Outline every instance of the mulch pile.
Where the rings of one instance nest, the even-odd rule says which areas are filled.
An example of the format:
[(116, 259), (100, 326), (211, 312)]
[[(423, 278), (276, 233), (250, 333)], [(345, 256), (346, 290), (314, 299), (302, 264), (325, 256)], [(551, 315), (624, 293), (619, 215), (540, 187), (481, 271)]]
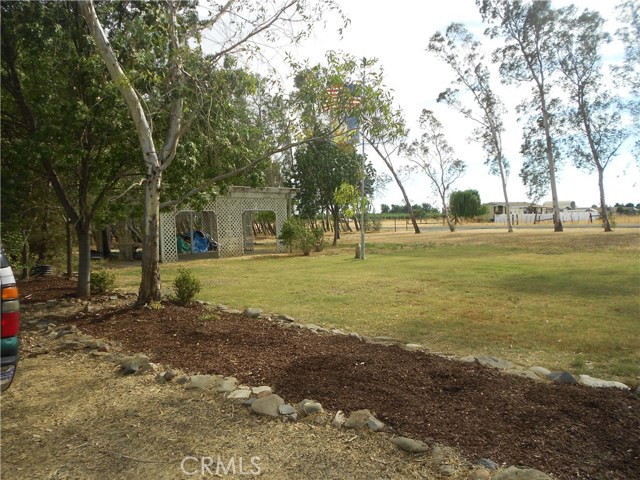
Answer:
[[(110, 308), (73, 321), (88, 334), (121, 342), (129, 351), (148, 353), (152, 361), (193, 373), (213, 373), (233, 376), (250, 385), (272, 385), (287, 401), (296, 402), (308, 397), (321, 402), (326, 409), (347, 411), (368, 408), (398, 433), (422, 440), (442, 443), (460, 449), (471, 461), (488, 458), (498, 463), (536, 468), (564, 479), (635, 479), (640, 469), (640, 399), (632, 393), (609, 389), (597, 389), (574, 385), (547, 384), (501, 374), (493, 369), (418, 352), (409, 352), (398, 347), (369, 344), (352, 337), (318, 334), (305, 329), (285, 328), (274, 322), (209, 310), (200, 306), (187, 308), (164, 304), (162, 309)], [(21, 287), (21, 294), (34, 292), (32, 298), (58, 298), (73, 291), (73, 283), (58, 277), (43, 277)]]

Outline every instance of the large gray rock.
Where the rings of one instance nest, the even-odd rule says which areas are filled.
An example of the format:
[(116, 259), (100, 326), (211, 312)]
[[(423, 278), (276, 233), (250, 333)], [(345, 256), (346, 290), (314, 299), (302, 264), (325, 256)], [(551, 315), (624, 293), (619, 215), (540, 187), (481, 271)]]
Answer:
[(220, 378), (215, 380), (214, 387), (215, 391), (222, 393), (227, 393), (231, 392), (235, 390), (238, 382), (235, 377), (226, 377), (224, 378)]
[(251, 409), (255, 414), (270, 416), (275, 418), (279, 416), (279, 407), (285, 403), (283, 399), (279, 396), (275, 394), (272, 394), (261, 398), (257, 398), (251, 405)]
[(134, 373), (138, 371), (150, 370), (151, 366), (149, 360), (150, 359), (146, 355), (138, 354), (139, 355), (130, 356), (123, 358), (121, 362), (121, 368), (125, 374), (130, 374)]
[(510, 467), (505, 470), (499, 472), (494, 475), (493, 480), (552, 480), (552, 478), (540, 471), (533, 469), (522, 469), (515, 467)]
[(251, 397), (251, 390), (242, 389), (238, 389), (231, 392), (227, 395), (227, 399), (232, 400), (245, 400)]
[(478, 362), (482, 365), (502, 370), (514, 368), (514, 364), (509, 361), (486, 355), (479, 355), (475, 357)]
[(353, 411), (345, 421), (343, 425), (346, 428), (359, 428), (364, 427), (369, 419), (373, 417), (372, 413), (368, 409)]
[(579, 375), (578, 383), (586, 386), (598, 388), (616, 388), (624, 390), (630, 390), (630, 387), (623, 383), (615, 381), (604, 380), (592, 377), (588, 375)]
[(366, 424), (369, 429), (374, 432), (381, 432), (385, 430), (385, 424), (376, 418), (372, 416), (371, 416), (367, 419)]
[(208, 375), (192, 375), (189, 380), (188, 388), (195, 389), (205, 390), (209, 390), (213, 389), (217, 378), (216, 376)]
[(392, 443), (402, 450), (409, 453), (424, 453), (429, 451), (429, 446), (425, 443), (421, 441), (411, 439), (407, 437), (397, 437), (392, 439)]
[(296, 411), (294, 407), (289, 404), (279, 405), (279, 413), (282, 415), (292, 415), (296, 413)]
[(245, 316), (252, 318), (256, 318), (260, 316), (262, 314), (262, 310), (258, 308), (246, 308), (243, 312)]
[(552, 372), (547, 375), (547, 379), (552, 381), (552, 382), (564, 384), (575, 384), (578, 382), (575, 378), (571, 373), (564, 371), (560, 372)]
[(305, 399), (298, 403), (298, 410), (302, 413), (306, 415), (311, 415), (325, 412), (321, 404), (312, 400)]
[(528, 369), (537, 375), (542, 378), (547, 378), (547, 377), (551, 372), (550, 370), (544, 367), (540, 366), (534, 366)]

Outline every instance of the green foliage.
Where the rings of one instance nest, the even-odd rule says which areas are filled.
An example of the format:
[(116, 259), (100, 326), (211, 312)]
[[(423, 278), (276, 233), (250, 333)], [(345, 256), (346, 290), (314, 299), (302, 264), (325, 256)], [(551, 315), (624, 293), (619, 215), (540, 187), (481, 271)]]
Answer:
[(175, 301), (180, 305), (187, 305), (192, 302), (197, 294), (201, 291), (202, 283), (190, 270), (183, 267), (178, 269), (178, 274), (173, 283), (173, 289), (175, 293)]
[(90, 289), (92, 294), (96, 294), (105, 293), (111, 292), (115, 286), (115, 281), (116, 277), (114, 273), (108, 270), (99, 270), (97, 271), (91, 272), (90, 279)]
[(310, 229), (298, 218), (293, 218), (285, 222), (278, 237), (280, 242), (291, 249), (298, 249), (302, 251), (305, 256), (309, 255), (311, 251), (323, 251), (325, 244), (324, 234), (321, 228), (314, 228)]

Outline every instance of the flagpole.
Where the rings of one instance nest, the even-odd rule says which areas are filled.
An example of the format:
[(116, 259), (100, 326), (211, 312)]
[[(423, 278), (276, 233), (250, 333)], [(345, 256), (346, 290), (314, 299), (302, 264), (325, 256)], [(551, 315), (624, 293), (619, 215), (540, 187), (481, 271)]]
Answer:
[[(362, 144), (362, 164), (361, 193), (362, 197), (361, 206), (361, 211), (360, 228), (361, 232), (360, 245), (360, 260), (365, 260), (365, 227), (366, 229), (365, 220), (365, 178), (366, 174), (365, 167), (365, 143), (364, 134), (361, 127), (362, 123), (362, 114), (358, 126), (360, 133)], [(363, 57), (362, 62), (362, 87), (363, 91), (361, 96), (364, 96), (365, 80), (365, 74), (366, 58)]]

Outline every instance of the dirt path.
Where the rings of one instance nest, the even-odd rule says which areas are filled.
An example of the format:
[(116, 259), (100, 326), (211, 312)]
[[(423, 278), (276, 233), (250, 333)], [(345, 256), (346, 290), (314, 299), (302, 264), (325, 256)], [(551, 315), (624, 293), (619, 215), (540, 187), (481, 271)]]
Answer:
[[(81, 352), (74, 353), (57, 351), (57, 343), (34, 332), (23, 332), (24, 355), (15, 384), (2, 396), (2, 449), (1, 478), (6, 479), (164, 479), (215, 478), (217, 457), (221, 458), (228, 473), (234, 465), (236, 476), (253, 479), (259, 466), (260, 478), (285, 479), (443, 478), (430, 467), (428, 459), (398, 452), (385, 436), (364, 431), (345, 431), (332, 426), (272, 421), (248, 414), (248, 410), (223, 400), (222, 394), (203, 393), (173, 385), (159, 385), (152, 374), (123, 376), (115, 371), (114, 365)], [(202, 457), (213, 457), (212, 474), (187, 475), (198, 470)], [(218, 474), (226, 477), (225, 470), (219, 468)], [(182, 472), (181, 463), (186, 456), (186, 461)]]

